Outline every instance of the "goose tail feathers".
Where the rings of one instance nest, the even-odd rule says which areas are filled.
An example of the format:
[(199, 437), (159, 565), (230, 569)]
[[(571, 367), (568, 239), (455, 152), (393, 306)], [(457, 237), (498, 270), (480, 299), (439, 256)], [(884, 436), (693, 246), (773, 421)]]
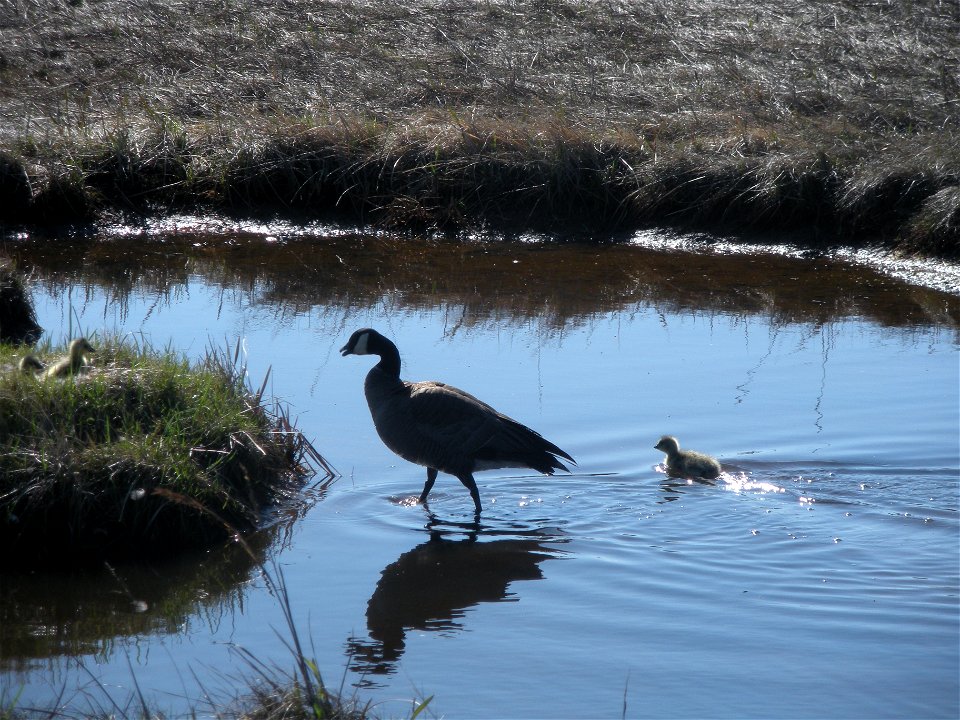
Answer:
[(573, 457), (535, 431), (515, 421), (502, 417), (505, 422), (504, 430), (496, 440), (476, 454), (478, 460), (496, 461), (501, 460), (511, 461), (528, 467), (544, 474), (551, 475), (558, 469), (569, 473), (569, 469), (560, 459), (576, 464)]

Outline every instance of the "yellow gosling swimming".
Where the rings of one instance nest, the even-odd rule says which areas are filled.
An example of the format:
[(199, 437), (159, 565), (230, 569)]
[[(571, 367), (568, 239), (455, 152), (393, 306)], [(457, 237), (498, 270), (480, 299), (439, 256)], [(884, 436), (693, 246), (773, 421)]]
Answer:
[(56, 377), (60, 378), (72, 376), (76, 374), (86, 362), (85, 352), (93, 353), (95, 350), (85, 338), (78, 338), (71, 341), (68, 355), (62, 359), (48, 367), (44, 373), (44, 377)]
[(666, 465), (668, 474), (689, 478), (715, 479), (721, 474), (721, 464), (712, 457), (698, 452), (679, 449), (679, 444), (676, 438), (671, 436), (663, 436), (654, 448), (667, 454)]
[(26, 354), (19, 362), (19, 369), (21, 373), (36, 375), (46, 367), (42, 363), (34, 354)]

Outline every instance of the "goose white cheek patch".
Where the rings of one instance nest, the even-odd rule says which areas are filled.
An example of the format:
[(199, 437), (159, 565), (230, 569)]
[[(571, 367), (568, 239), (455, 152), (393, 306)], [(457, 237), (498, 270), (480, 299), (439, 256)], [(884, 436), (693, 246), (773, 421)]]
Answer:
[(369, 353), (367, 349), (369, 334), (365, 333), (359, 337), (357, 342), (354, 347), (353, 354), (361, 355)]

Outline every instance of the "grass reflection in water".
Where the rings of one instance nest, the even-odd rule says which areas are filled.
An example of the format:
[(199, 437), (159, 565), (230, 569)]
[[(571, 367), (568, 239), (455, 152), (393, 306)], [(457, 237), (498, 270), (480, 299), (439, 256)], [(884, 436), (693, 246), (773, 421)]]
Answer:
[(909, 327), (920, 323), (960, 327), (960, 297), (906, 284), (876, 271), (827, 256), (795, 257), (772, 254), (732, 254), (696, 253), (612, 243), (602, 246), (569, 243), (441, 241), (342, 231), (320, 236), (274, 237), (260, 233), (209, 235), (187, 233), (115, 238), (107, 242), (95, 238), (64, 244), (38, 239), (7, 244), (5, 250), (22, 268), (35, 272), (37, 281), (53, 294), (76, 286), (106, 288), (123, 309), (133, 291), (156, 292), (157, 302), (174, 302), (191, 277), (198, 275), (227, 293), (242, 293), (251, 304), (274, 307), (279, 319), (319, 307), (362, 309), (384, 303), (412, 309), (447, 307), (449, 335), (461, 328), (536, 318), (549, 333), (581, 325), (594, 316), (643, 302), (666, 312), (684, 311), (769, 316), (775, 325), (791, 322), (821, 324), (847, 317), (863, 317), (884, 326)]

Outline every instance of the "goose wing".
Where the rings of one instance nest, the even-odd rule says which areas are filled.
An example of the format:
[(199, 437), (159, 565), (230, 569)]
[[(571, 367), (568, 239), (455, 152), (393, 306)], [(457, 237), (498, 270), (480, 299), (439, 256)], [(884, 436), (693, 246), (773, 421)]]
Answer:
[(536, 432), (500, 412), (470, 394), (455, 387), (438, 382), (424, 382), (410, 384), (410, 403), (412, 418), (421, 436), (446, 457), (449, 452), (449, 462), (468, 461), (475, 464), (475, 469), (518, 466), (526, 466), (551, 475), (554, 469), (568, 469), (553, 456), (563, 457), (573, 462), (573, 458)]
[(496, 435), (500, 429), (500, 414), (495, 409), (466, 392), (441, 382), (410, 383), (410, 404), (411, 416), (418, 432), (437, 446), (455, 448), (458, 454), (473, 455)]

